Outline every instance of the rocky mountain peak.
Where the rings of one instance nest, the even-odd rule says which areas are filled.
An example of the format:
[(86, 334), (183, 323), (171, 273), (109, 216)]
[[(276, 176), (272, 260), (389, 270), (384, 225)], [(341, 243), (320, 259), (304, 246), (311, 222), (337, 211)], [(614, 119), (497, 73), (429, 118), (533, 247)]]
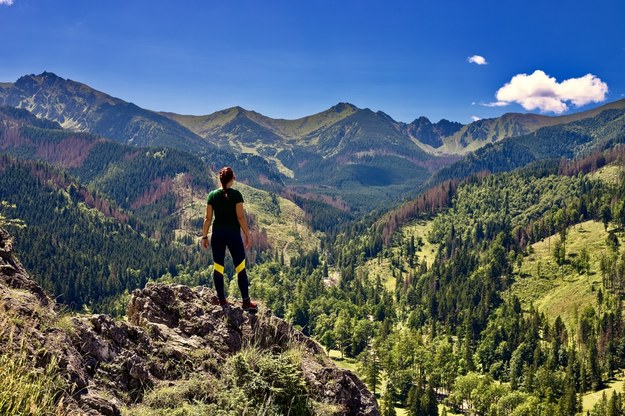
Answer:
[(39, 87), (43, 85), (50, 86), (56, 83), (61, 82), (66, 82), (63, 78), (58, 77), (55, 73), (45, 71), (38, 75), (31, 74), (22, 76), (16, 81), (14, 85), (18, 88), (24, 90), (30, 90), (35, 87)]
[(353, 111), (351, 112), (358, 110), (358, 108), (352, 104), (345, 102), (341, 102), (336, 105), (330, 108), (332, 109), (329, 110), (335, 111), (333, 112), (340, 113), (346, 111)]
[(319, 345), (264, 308), (256, 315), (247, 314), (237, 304), (224, 308), (213, 305), (214, 292), (206, 288), (171, 284), (151, 284), (133, 292), (128, 306), (127, 319), (119, 320), (106, 315), (91, 315), (61, 316), (55, 310), (55, 304), (29, 276), (13, 255), (10, 236), (0, 227), (0, 311), (14, 319), (0, 320), (0, 332), (9, 331), (14, 335), (8, 338), (0, 338), (0, 351), (18, 351), (25, 348), (37, 372), (53, 363), (63, 381), (56, 411), (93, 415), (120, 415), (122, 408), (140, 403), (163, 389), (171, 389), (194, 380), (204, 388), (202, 399), (209, 408), (219, 402), (219, 397), (237, 388), (251, 397), (246, 397), (252, 407), (256, 399), (268, 400), (262, 395), (281, 390), (267, 387), (267, 391), (255, 391), (259, 385), (250, 386), (227, 371), (240, 371), (245, 351), (253, 350), (260, 355), (278, 358), (287, 351), (297, 350), (299, 358), (293, 372), (287, 374), (292, 380), (301, 380), (283, 388), (288, 389), (301, 384), (299, 392), (305, 392), (307, 406), (322, 405), (336, 415), (379, 415), (375, 397), (353, 373), (337, 368), (326, 356)]
[(411, 123), (412, 125), (419, 126), (428, 126), (432, 124), (430, 120), (426, 117), (424, 116), (420, 116)]

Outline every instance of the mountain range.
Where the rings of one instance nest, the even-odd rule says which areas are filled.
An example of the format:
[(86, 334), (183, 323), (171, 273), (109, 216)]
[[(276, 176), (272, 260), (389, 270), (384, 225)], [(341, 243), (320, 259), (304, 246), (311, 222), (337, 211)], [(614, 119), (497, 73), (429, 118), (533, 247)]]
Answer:
[(237, 106), (207, 115), (193, 116), (147, 110), (75, 81), (65, 79), (46, 71), (39, 75), (25, 75), (13, 83), (0, 83), (0, 105), (26, 109), (38, 117), (56, 122), (62, 127), (73, 131), (86, 132), (122, 143), (137, 146), (161, 146), (172, 147), (198, 156), (215, 168), (228, 164), (248, 171), (238, 176), (250, 185), (281, 192), (286, 189), (310, 199), (345, 207), (348, 211), (364, 213), (385, 205), (380, 201), (397, 201), (415, 194), (434, 173), (475, 151), (514, 137), (527, 137), (545, 128), (552, 128), (591, 119), (608, 110), (625, 111), (625, 99), (592, 110), (564, 116), (554, 117), (532, 114), (506, 114), (497, 118), (479, 120), (466, 125), (442, 119), (434, 124), (425, 117), (419, 117), (409, 124), (396, 121), (381, 111), (375, 112), (346, 103), (340, 103), (322, 112), (295, 120), (274, 119)]

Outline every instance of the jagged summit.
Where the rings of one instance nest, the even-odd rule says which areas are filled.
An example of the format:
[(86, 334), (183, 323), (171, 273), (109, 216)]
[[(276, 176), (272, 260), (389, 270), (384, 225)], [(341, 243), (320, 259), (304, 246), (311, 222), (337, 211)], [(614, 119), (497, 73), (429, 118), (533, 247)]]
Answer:
[[(0, 311), (0, 333), (12, 334), (8, 337), (0, 337), (0, 350), (5, 354), (26, 355), (26, 362), (33, 363), (32, 373), (57, 377), (56, 401), (51, 404), (59, 414), (120, 415), (121, 409), (147, 400), (154, 405), (160, 394), (178, 387), (185, 392), (191, 382), (203, 390), (201, 396), (192, 396), (189, 400), (203, 405), (208, 414), (224, 407), (222, 396), (241, 392), (244, 396), (240, 398), (250, 410), (263, 405), (290, 406), (290, 402), (299, 403), (300, 409), (309, 409), (309, 415), (317, 405), (335, 415), (379, 415), (375, 398), (352, 372), (339, 369), (327, 358), (319, 345), (265, 309), (254, 315), (247, 314), (237, 305), (224, 309), (211, 303), (214, 291), (201, 287), (194, 288), (172, 284), (152, 284), (133, 292), (129, 303), (127, 320), (116, 320), (106, 315), (80, 315), (64, 318), (55, 311), (55, 304), (29, 276), (13, 255), (10, 235), (0, 227)], [(275, 360), (274, 371), (281, 371), (273, 380), (267, 380), (267, 389), (256, 383), (264, 376), (254, 367), (263, 364), (248, 360), (250, 349), (265, 362)], [(295, 360), (289, 351), (299, 351)], [(293, 396), (282, 397), (280, 391)]]
[(359, 109), (354, 105), (350, 103), (346, 102), (340, 102), (329, 109), (338, 113), (348, 110), (349, 111), (354, 111)]
[(44, 82), (51, 83), (57, 81), (67, 81), (52, 72), (45, 71), (38, 75), (32, 74), (21, 76), (15, 83), (16, 86), (20, 86), (30, 82), (35, 82), (40, 84)]

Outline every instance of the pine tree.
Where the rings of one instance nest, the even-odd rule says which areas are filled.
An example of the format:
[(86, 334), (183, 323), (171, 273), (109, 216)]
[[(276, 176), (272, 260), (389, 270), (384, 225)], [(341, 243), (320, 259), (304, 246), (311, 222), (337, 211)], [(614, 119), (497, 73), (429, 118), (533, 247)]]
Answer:
[(381, 416), (396, 416), (397, 414), (395, 408), (395, 397), (394, 388), (391, 382), (389, 380), (382, 396), (381, 405)]
[(568, 416), (577, 414), (578, 406), (577, 395), (574, 386), (571, 385), (571, 383), (567, 383), (564, 393), (560, 400), (559, 406), (560, 414), (562, 416)]
[(427, 416), (438, 416), (438, 409), (436, 393), (431, 385), (428, 385), (424, 393), (421, 397), (421, 410), (420, 415)]
[(416, 385), (417, 384), (413, 384), (408, 391), (408, 397), (406, 401), (406, 411), (408, 412), (408, 416), (422, 416), (421, 402), (421, 398), (423, 394), (422, 395), (421, 387)]
[(619, 416), (623, 415), (623, 412), (621, 400), (621, 395), (613, 391), (611, 396), (607, 405), (607, 409), (606, 416)]
[(591, 336), (588, 342), (588, 359), (589, 375), (590, 379), (591, 387), (594, 391), (598, 390), (602, 385), (601, 367), (599, 363), (597, 343), (595, 336)]
[(413, 384), (410, 388), (408, 395), (406, 405), (407, 403), (407, 414), (410, 416), (422, 416), (421, 409), (421, 390), (419, 386)]

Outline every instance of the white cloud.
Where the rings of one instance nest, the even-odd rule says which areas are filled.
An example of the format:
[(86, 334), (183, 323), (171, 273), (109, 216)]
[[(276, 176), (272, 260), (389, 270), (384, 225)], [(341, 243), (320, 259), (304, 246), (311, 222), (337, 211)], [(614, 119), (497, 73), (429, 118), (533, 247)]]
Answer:
[(520, 74), (514, 76), (511, 80), (498, 90), (496, 94), (497, 102), (484, 104), (491, 107), (508, 105), (515, 102), (521, 105), (525, 110), (538, 110), (542, 112), (551, 112), (560, 114), (568, 110), (568, 102), (578, 107), (594, 102), (605, 101), (608, 88), (607, 84), (594, 75), (588, 74), (579, 78), (573, 78), (559, 82), (553, 77), (540, 70), (536, 70), (532, 75)]
[(9, 6), (13, 4), (13, 0), (0, 0), (0, 5), (5, 5)]
[(478, 65), (486, 65), (487, 63), (486, 59), (483, 57), (479, 55), (474, 55), (470, 57), (466, 60), (470, 63), (474, 63)]
[(483, 106), (490, 107), (500, 107), (509, 105), (509, 103), (508, 102), (500, 101), (496, 101), (498, 102), (494, 102), (482, 104)]
[(475, 122), (481, 120), (481, 118), (477, 116), (473, 115), (475, 116), (471, 116), (472, 121)]

